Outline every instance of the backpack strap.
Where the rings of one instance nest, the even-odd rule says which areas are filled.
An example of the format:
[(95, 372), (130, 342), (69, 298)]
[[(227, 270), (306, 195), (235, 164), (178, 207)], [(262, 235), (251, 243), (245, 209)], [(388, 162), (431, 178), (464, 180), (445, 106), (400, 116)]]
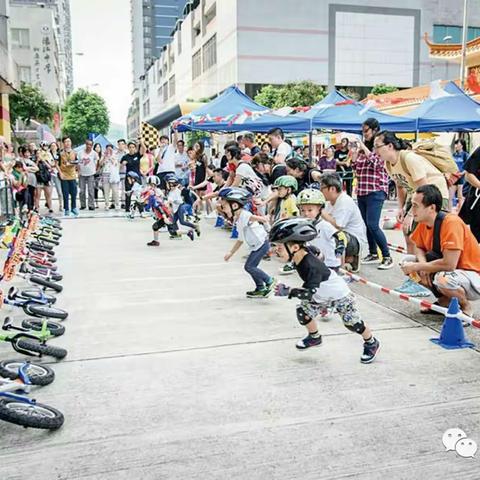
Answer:
[(433, 234), (433, 240), (432, 251), (437, 254), (439, 258), (443, 257), (441, 250), (440, 240), (441, 226), (443, 221), (447, 214), (441, 210), (437, 215), (434, 223)]

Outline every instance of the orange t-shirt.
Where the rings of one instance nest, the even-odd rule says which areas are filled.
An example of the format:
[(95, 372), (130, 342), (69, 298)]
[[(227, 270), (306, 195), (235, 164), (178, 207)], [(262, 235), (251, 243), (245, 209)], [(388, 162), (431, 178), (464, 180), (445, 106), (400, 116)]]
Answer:
[[(457, 215), (447, 214), (442, 223), (440, 231), (440, 248), (442, 252), (445, 250), (461, 250), (457, 267), (458, 269), (475, 271), (480, 274), (480, 245), (466, 224)], [(429, 252), (433, 246), (433, 229), (424, 224), (419, 224), (411, 236), (411, 238), (418, 248)]]

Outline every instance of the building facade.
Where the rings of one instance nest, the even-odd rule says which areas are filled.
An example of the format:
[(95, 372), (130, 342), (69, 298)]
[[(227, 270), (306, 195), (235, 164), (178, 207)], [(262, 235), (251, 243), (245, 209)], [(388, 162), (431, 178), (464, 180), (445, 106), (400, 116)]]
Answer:
[[(458, 78), (459, 70), (447, 62), (429, 57), (429, 50), (422, 38), (425, 32), (437, 38), (444, 33), (446, 26), (458, 28), (462, 18), (463, 1), (450, 0), (366, 0), (360, 5), (348, 0), (246, 0), (198, 0), (191, 3), (184, 16), (177, 24), (172, 40), (145, 74), (139, 90), (140, 119), (159, 124), (156, 119), (167, 120), (169, 110), (174, 111), (177, 104), (187, 101), (212, 98), (230, 85), (236, 84), (252, 97), (264, 84), (282, 84), (306, 79), (331, 88), (353, 88), (364, 97), (379, 82), (403, 88), (426, 83), (439, 78), (447, 79)], [(470, 1), (469, 24), (474, 29), (480, 26), (480, 3)], [(441, 40), (449, 42), (448, 35), (443, 35)]]
[(70, 11), (70, 0), (45, 0), (41, 2), (34, 0), (10, 0), (11, 6), (28, 6), (52, 10), (53, 14), (53, 28), (58, 42), (60, 55), (60, 64), (64, 74), (66, 84), (65, 88), (67, 96), (73, 91), (73, 73), (71, 20)]
[(15, 93), (17, 86), (18, 88), (17, 66), (13, 59), (11, 52), (9, 29), (9, 20), (10, 16), (8, 0), (0, 0), (0, 136), (9, 144), (11, 140), (10, 115), (9, 100), (9, 95)]

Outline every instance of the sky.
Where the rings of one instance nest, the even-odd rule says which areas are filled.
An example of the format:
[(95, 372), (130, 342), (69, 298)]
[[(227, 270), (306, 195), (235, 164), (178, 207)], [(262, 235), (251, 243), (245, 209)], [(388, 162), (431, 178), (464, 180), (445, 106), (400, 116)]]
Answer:
[[(87, 88), (91, 91), (97, 93), (105, 99), (110, 113), (111, 122), (125, 126), (132, 86), (130, 4), (130, 0), (70, 0), (72, 32), (73, 71), (75, 88)], [(80, 57), (77, 53), (84, 53)]]

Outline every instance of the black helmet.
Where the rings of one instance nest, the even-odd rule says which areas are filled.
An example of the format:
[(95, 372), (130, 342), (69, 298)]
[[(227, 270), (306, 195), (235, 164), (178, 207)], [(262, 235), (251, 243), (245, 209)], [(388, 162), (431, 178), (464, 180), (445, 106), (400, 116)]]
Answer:
[(318, 234), (313, 222), (307, 219), (301, 218), (291, 218), (287, 219), (279, 220), (273, 224), (270, 234), (270, 241), (273, 243), (300, 242), (307, 242), (313, 240)]
[(236, 187), (228, 189), (230, 190), (222, 197), (229, 202), (235, 202), (243, 206), (247, 204), (251, 199), (251, 194), (248, 190), (241, 188), (234, 188)]

